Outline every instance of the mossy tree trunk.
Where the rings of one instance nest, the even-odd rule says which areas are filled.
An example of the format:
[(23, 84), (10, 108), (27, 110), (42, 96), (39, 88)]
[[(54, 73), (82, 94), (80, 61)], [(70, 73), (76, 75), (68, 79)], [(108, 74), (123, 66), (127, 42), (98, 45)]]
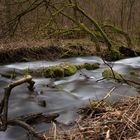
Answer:
[[(70, 33), (72, 32), (79, 31), (80, 33), (81, 29), (85, 34), (89, 35), (96, 46), (96, 51), (99, 52), (101, 51), (100, 46), (100, 42), (102, 38), (104, 42), (105, 42), (107, 46), (109, 51), (111, 51), (115, 41), (112, 40), (109, 36), (104, 30), (105, 27), (100, 25), (94, 17), (93, 17), (81, 7), (77, 0), (67, 0), (64, 2), (58, 1), (60, 2), (55, 2), (51, 0), (39, 0), (41, 1), (36, 0), (36, 1), (32, 3), (31, 7), (29, 7), (24, 11), (20, 13), (13, 19), (12, 18), (12, 23), (16, 23), (11, 25), (14, 25), (14, 31), (16, 27), (17, 29), (18, 24), (22, 17), (26, 15), (30, 12), (36, 9), (40, 6), (42, 6), (46, 7), (46, 12), (50, 13), (50, 19), (48, 19), (45, 27), (48, 31), (47, 37), (51, 36), (49, 37), (56, 36), (54, 37), (60, 36), (60, 34)], [(59, 15), (69, 20), (72, 25), (73, 26), (69, 27), (66, 28), (59, 24), (56, 20)], [(129, 43), (130, 45), (131, 41), (127, 34), (126, 33), (113, 26), (109, 26), (110, 29), (111, 27), (114, 31), (124, 35)], [(89, 21), (94, 26), (89, 27), (86, 22), (87, 21)], [(81, 22), (80, 19), (82, 16), (86, 21)], [(69, 11), (68, 13), (68, 10), (72, 10), (74, 14), (71, 15)], [(81, 16), (79, 19), (78, 16)]]

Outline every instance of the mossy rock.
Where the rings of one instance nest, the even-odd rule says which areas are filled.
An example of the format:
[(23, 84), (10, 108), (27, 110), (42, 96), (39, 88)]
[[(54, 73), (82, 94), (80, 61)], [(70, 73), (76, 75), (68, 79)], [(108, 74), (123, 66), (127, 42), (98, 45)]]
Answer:
[(99, 68), (99, 64), (95, 63), (93, 64), (87, 63), (79, 65), (76, 65), (67, 63), (63, 63), (61, 64), (56, 66), (52, 66), (44, 68), (42, 71), (43, 76), (47, 78), (60, 78), (74, 75), (77, 71), (78, 70), (82, 69), (83, 68), (87, 69), (88, 70), (93, 70)]
[(98, 63), (92, 63), (94, 64), (89, 63), (85, 63), (83, 64), (75, 65), (78, 71), (79, 70), (85, 68), (85, 69), (90, 70), (94, 70), (99, 68), (100, 64)]
[(58, 66), (53, 66), (45, 68), (43, 70), (43, 76), (47, 78), (60, 78), (64, 77), (64, 69), (62, 67)]
[(93, 64), (89, 63), (84, 63), (84, 66), (83, 67), (87, 70), (94, 70), (99, 68), (100, 64), (96, 63)]
[(65, 78), (66, 76), (70, 76), (74, 75), (77, 71), (77, 69), (75, 65), (69, 64), (64, 64), (60, 66), (64, 69), (64, 74)]
[[(121, 75), (115, 71), (112, 72), (111, 69), (106, 69), (102, 72), (102, 76), (108, 80), (112, 79), (116, 79), (117, 80), (123, 81), (123, 79)], [(114, 73), (114, 74), (113, 75), (113, 73)], [(114, 78), (114, 76), (115, 76), (115, 77)]]
[(79, 70), (84, 68), (84, 65), (82, 64), (78, 64), (80, 65), (75, 65), (78, 71)]

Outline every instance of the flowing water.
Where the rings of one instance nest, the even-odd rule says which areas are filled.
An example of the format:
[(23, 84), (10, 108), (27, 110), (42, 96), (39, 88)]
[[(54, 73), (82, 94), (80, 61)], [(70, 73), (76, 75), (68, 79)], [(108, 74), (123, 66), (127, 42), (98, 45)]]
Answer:
[[(47, 114), (50, 113), (59, 113), (60, 115), (57, 120), (59, 122), (63, 124), (68, 125), (72, 122), (78, 117), (77, 110), (78, 108), (83, 106), (90, 102), (88, 100), (93, 100), (102, 99), (113, 87), (117, 87), (113, 92), (111, 97), (107, 100), (110, 102), (114, 102), (125, 97), (131, 96), (135, 96), (139, 94), (136, 89), (125, 84), (117, 83), (113, 81), (103, 80), (97, 82), (98, 79), (102, 79), (102, 71), (107, 67), (104, 63), (101, 58), (97, 57), (89, 56), (91, 57), (79, 57), (73, 58), (63, 59), (56, 61), (39, 61), (23, 63), (17, 63), (6, 65), (0, 66), (0, 72), (12, 71), (16, 71), (18, 73), (22, 73), (25, 68), (35, 69), (36, 70), (45, 67), (59, 64), (63, 62), (68, 62), (74, 64), (82, 64), (86, 62), (91, 63), (99, 63), (101, 64), (99, 69), (95, 70), (88, 71), (84, 69), (79, 71), (73, 76), (60, 79), (53, 79), (55, 85), (55, 88), (50, 87), (46, 86), (52, 83), (52, 79), (35, 76), (32, 77), (35, 82), (35, 89), (34, 93), (29, 92), (26, 84), (21, 85), (14, 88), (10, 97), (9, 108), (9, 116), (12, 118), (22, 115), (30, 113), (43, 112)], [(131, 78), (135, 77), (138, 80), (140, 80), (140, 57), (125, 59), (114, 62), (109, 62), (113, 67), (113, 69), (122, 74), (128, 75)], [(6, 132), (0, 132), (0, 140), (26, 140), (27, 138), (25, 131), (22, 128), (10, 126)], [(11, 79), (0, 77), (0, 100), (3, 97), (4, 87), (12, 81)], [(50, 124), (41, 123), (35, 126), (39, 131), (48, 130), (50, 126)], [(39, 102), (43, 100), (46, 101), (47, 105), (46, 107), (39, 106)], [(135, 75), (131, 76), (130, 71), (134, 71)], [(19, 76), (15, 79), (20, 79), (22, 76)]]

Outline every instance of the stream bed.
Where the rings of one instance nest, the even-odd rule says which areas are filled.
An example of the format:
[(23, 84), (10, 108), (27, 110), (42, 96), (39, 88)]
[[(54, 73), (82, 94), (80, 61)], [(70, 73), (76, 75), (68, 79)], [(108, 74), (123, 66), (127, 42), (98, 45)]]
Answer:
[[(56, 79), (45, 78), (43, 77), (33, 76), (33, 80), (35, 81), (35, 90), (33, 94), (27, 89), (27, 85), (23, 84), (14, 88), (10, 97), (9, 108), (9, 117), (12, 118), (22, 115), (32, 113), (42, 112), (47, 114), (50, 113), (58, 113), (61, 115), (57, 119), (58, 122), (62, 124), (67, 125), (71, 124), (78, 116), (77, 109), (89, 103), (89, 100), (96, 100), (101, 99), (106, 96), (107, 93), (114, 87), (116, 87), (111, 96), (107, 101), (112, 103), (117, 101), (120, 99), (130, 96), (136, 96), (140, 94), (135, 88), (130, 86), (126, 84), (119, 83), (109, 80), (98, 80), (103, 78), (102, 75), (102, 71), (107, 67), (101, 58), (94, 56), (90, 56), (88, 57), (77, 57), (65, 59), (61, 59), (56, 61), (38, 61), (22, 63), (17, 63), (5, 65), (0, 66), (0, 72), (13, 71), (20, 73), (27, 68), (36, 70), (44, 67), (56, 65), (61, 63), (66, 62), (74, 64), (93, 63), (100, 63), (100, 68), (95, 70), (87, 70), (83, 69), (77, 72), (75, 75), (68, 77)], [(112, 68), (121, 74), (127, 75), (131, 78), (135, 77), (138, 80), (140, 80), (140, 57), (136, 57), (134, 58), (130, 58), (121, 60), (114, 62), (107, 62), (114, 67)], [(24, 129), (16, 126), (9, 126), (6, 132), (0, 132), (0, 140), (26, 140), (27, 136)], [(12, 79), (5, 78), (0, 76), (0, 99), (2, 99), (5, 86), (12, 82)], [(35, 126), (39, 131), (46, 131), (50, 128), (50, 124), (41, 123)], [(46, 107), (39, 106), (39, 102), (43, 100), (46, 101)], [(46, 86), (53, 82), (55, 84), (55, 88), (50, 87)], [(19, 75), (15, 80), (21, 78)], [(132, 76), (132, 70), (134, 74)]]

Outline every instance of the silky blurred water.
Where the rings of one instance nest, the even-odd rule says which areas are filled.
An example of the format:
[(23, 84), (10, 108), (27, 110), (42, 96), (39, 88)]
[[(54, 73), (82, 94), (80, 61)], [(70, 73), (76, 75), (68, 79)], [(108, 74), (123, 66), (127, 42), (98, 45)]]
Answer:
[[(102, 72), (107, 66), (103, 62), (101, 58), (94, 56), (90, 56), (88, 57), (78, 57), (58, 60), (56, 61), (38, 61), (23, 63), (17, 63), (6, 65), (0, 66), (0, 72), (13, 71), (20, 73), (26, 68), (34, 69), (36, 70), (45, 67), (59, 64), (63, 62), (68, 62), (74, 64), (81, 64), (86, 62), (93, 63), (100, 63), (100, 68), (96, 70), (86, 71), (88, 70), (83, 69), (79, 71), (73, 76), (60, 79), (53, 79), (55, 85), (55, 88), (48, 87), (47, 85), (51, 83), (52, 79), (34, 76), (33, 75), (33, 79), (36, 83), (35, 84), (35, 91), (31, 93), (27, 88), (26, 84), (21, 85), (14, 88), (10, 97), (9, 108), (9, 117), (13, 118), (17, 116), (26, 114), (31, 113), (39, 112), (50, 113), (59, 113), (61, 117), (58, 117), (57, 121), (63, 124), (67, 125), (74, 121), (78, 117), (77, 110), (80, 107), (88, 104), (90, 100), (102, 99), (113, 87), (116, 87), (111, 96), (108, 100), (110, 102), (114, 102), (120, 99), (130, 96), (135, 96), (139, 94), (136, 89), (125, 84), (117, 83), (113, 81), (102, 80), (98, 82), (96, 81), (102, 78)], [(109, 62), (109, 64), (113, 66), (113, 69), (122, 74), (128, 75), (131, 79), (130, 71), (135, 71), (136, 73), (135, 77), (140, 81), (140, 57), (133, 58), (125, 59), (114, 62)], [(0, 132), (0, 140), (26, 140), (27, 136), (25, 132), (22, 128), (10, 126), (6, 132)], [(12, 79), (5, 78), (0, 76), (0, 100), (3, 97), (4, 87), (12, 81)], [(40, 130), (49, 130), (50, 124), (41, 123), (35, 126)], [(47, 106), (42, 108), (38, 103), (43, 100), (46, 100)], [(83, 75), (87, 75), (88, 79)], [(20, 76), (15, 79), (20, 79)]]

